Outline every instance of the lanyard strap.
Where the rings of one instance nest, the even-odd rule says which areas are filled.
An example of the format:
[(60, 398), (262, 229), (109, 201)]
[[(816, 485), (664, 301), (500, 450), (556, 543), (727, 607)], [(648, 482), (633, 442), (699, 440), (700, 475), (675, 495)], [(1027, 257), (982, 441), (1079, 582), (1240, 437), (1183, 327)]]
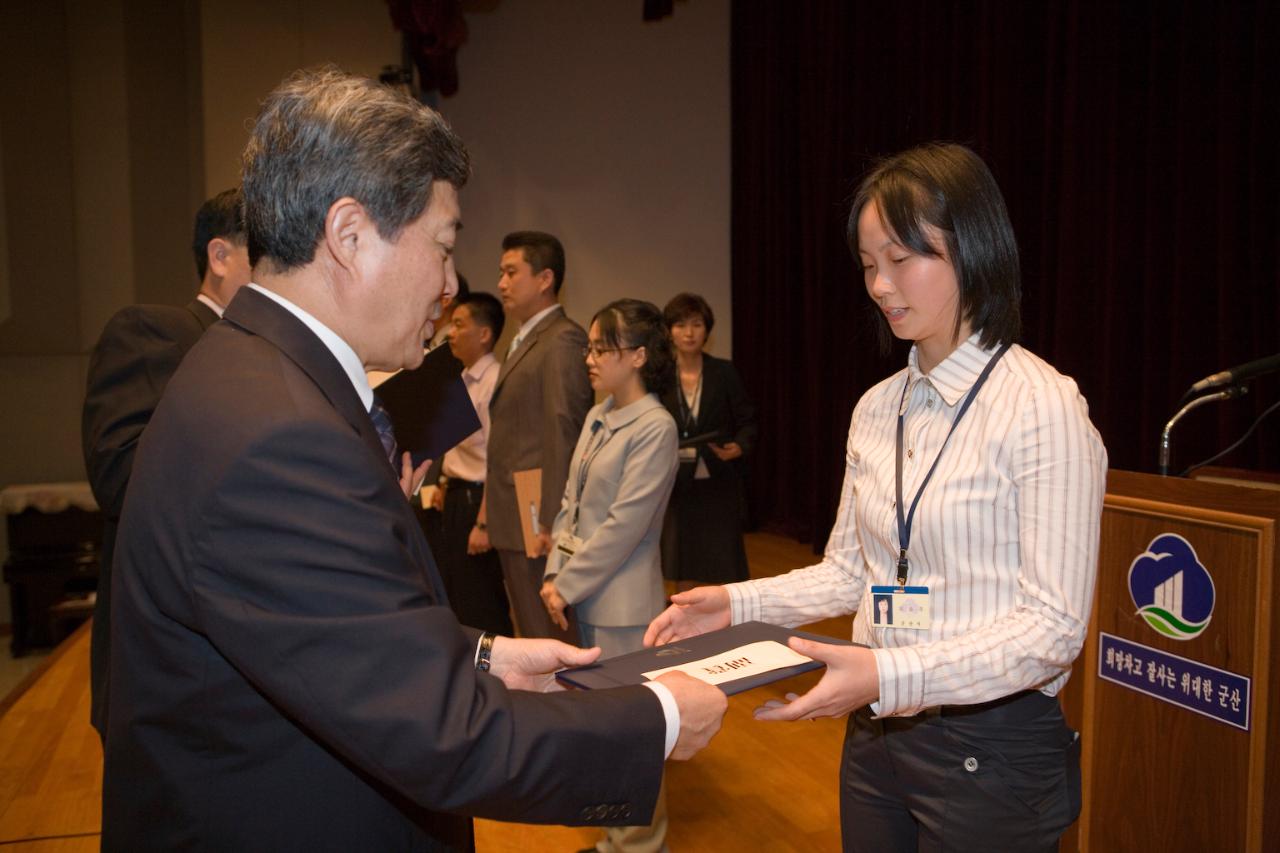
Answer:
[(700, 406), (700, 398), (703, 386), (703, 372), (700, 370), (692, 401), (688, 399), (685, 394), (682, 383), (679, 383), (678, 392), (683, 432), (682, 436), (687, 438), (697, 417)]
[(589, 443), (584, 450), (580, 464), (574, 506), (574, 513), (572, 523), (572, 531), (576, 536), (582, 494), (587, 480), (591, 464), (607, 442), (613, 437), (614, 431), (606, 430), (603, 416), (592, 425), (593, 440), (603, 430), (602, 438), (593, 444)]
[(898, 413), (896, 435), (896, 506), (900, 551), (897, 563), (897, 584), (905, 587), (909, 569), (908, 552), (914, 515), (923, 492), (934, 473), (950, 438), (997, 363), (1012, 344), (1006, 343), (990, 359), (961, 405), (931, 467), (924, 478), (913, 499), (909, 510), (904, 517), (903, 498), (903, 444), (905, 408), (907, 392), (910, 386), (910, 373), (905, 382)]

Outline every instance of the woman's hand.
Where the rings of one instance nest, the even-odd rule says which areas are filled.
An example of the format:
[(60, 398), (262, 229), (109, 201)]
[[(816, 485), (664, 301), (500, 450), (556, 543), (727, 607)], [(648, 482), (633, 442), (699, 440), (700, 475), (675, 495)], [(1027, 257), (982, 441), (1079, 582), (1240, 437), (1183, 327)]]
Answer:
[(708, 443), (708, 446), (715, 455), (722, 461), (730, 461), (741, 457), (743, 453), (741, 446), (734, 442), (729, 442), (722, 445), (717, 445), (713, 443)]
[(647, 647), (664, 644), (730, 626), (730, 606), (728, 590), (721, 586), (705, 586), (672, 595), (672, 605), (651, 622), (643, 639), (643, 644)]
[(551, 620), (562, 630), (568, 630), (568, 623), (565, 611), (568, 605), (564, 598), (559, 593), (553, 580), (546, 580), (541, 589), (540, 594)]
[(856, 646), (840, 646), (792, 637), (788, 644), (794, 651), (826, 664), (826, 669), (821, 679), (809, 692), (801, 696), (793, 693), (786, 694), (786, 701), (771, 699), (753, 712), (757, 720), (792, 720), (843, 716), (879, 699), (878, 668), (873, 652), (869, 649)]

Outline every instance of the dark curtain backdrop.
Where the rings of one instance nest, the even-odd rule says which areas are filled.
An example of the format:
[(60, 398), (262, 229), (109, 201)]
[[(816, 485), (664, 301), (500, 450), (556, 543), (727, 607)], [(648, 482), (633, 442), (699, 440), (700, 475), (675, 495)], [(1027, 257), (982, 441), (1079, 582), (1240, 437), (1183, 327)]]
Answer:
[[(933, 139), (965, 142), (985, 158), (1003, 189), (1022, 252), (1024, 344), (1078, 382), (1116, 468), (1154, 472), (1159, 432), (1187, 385), (1206, 374), (1280, 351), (1277, 244), (1280, 227), (1278, 16), (1274, 2), (1189, 3), (1183, 2), (813, 2), (734, 2), (732, 10), (733, 206), (732, 237), (734, 357), (761, 415), (760, 446), (752, 462), (751, 499), (757, 521), (821, 545), (835, 516), (851, 407), (867, 388), (905, 363), (905, 346), (884, 359), (877, 351), (869, 302), (844, 241), (848, 200), (872, 159)], [(1178, 470), (1232, 443), (1280, 394), (1280, 377), (1253, 382), (1251, 395), (1192, 413), (1174, 433), (1174, 465)], [(1221, 465), (1280, 470), (1279, 412)]]

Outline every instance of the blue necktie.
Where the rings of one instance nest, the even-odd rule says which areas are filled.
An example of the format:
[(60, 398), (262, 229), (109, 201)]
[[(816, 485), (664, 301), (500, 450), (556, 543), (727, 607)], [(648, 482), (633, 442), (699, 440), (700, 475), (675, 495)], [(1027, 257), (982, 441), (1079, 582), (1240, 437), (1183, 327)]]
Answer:
[(369, 414), (393, 470), (398, 470), (396, 463), (398, 455), (396, 441), (392, 424), (389, 414), (376, 395)]

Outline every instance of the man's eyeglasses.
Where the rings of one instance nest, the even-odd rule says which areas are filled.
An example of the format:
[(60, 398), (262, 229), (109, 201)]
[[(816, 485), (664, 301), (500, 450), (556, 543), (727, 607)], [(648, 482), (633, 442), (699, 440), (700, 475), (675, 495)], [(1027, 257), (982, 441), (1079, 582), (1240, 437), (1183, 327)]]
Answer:
[(608, 348), (602, 347), (595, 345), (588, 345), (582, 349), (582, 354), (584, 358), (590, 356), (598, 359), (602, 355), (608, 353), (620, 352), (638, 349), (641, 347), (635, 346)]

